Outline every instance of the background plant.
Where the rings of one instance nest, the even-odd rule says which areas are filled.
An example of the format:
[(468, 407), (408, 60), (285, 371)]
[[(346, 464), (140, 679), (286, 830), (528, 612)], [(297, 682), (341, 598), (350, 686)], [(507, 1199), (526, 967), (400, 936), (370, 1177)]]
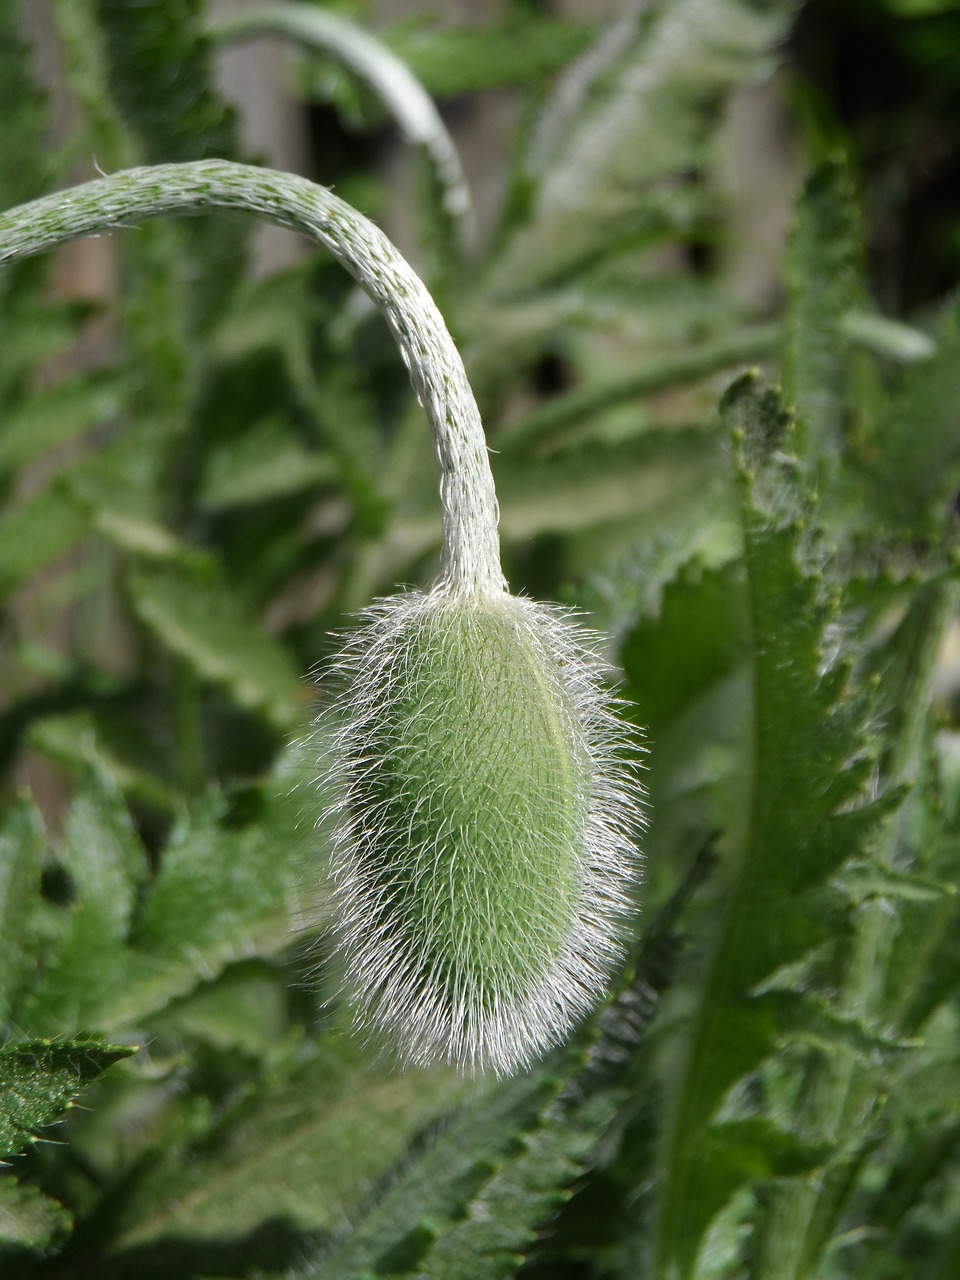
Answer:
[[(960, 19), (950, 3), (674, 0), (626, 9), (611, 25), (559, 19), (518, 1), (478, 31), (421, 19), (378, 34), (439, 99), (509, 88), (519, 102), (507, 192), (496, 228), (469, 248), (429, 152), (412, 185), (412, 248), (459, 341), (492, 438), (511, 588), (591, 609), (609, 630), (637, 731), (651, 744), (642, 932), (609, 1004), (546, 1063), (499, 1086), (389, 1068), (350, 1038), (325, 956), (322, 804), (295, 749), (315, 695), (301, 677), (330, 651), (329, 633), (374, 595), (433, 577), (440, 534), (430, 440), (388, 333), (329, 259), (309, 254), (267, 277), (251, 269), (250, 224), (225, 216), (147, 225), (99, 243), (108, 284), (79, 295), (67, 259), (33, 259), (0, 276), (0, 397), (3, 827), (0, 837), (0, 996), (7, 1039), (0, 1053), (0, 1134), (15, 1157), (0, 1175), (0, 1235), (5, 1276), (360, 1276), (939, 1277), (955, 1272), (960, 1251), (956, 1051), (958, 762), (953, 641), (958, 374), (955, 94)], [(54, 0), (44, 9), (0, 2), (0, 206), (127, 164), (242, 155), (234, 117), (214, 90), (210, 15), (194, 0)], [(322, 138), (314, 175), (377, 216), (392, 215), (372, 140), (389, 137), (389, 112), (333, 47), (304, 55), (297, 83)], [(729, 176), (738, 110), (775, 91), (789, 139), (780, 190), (797, 197), (779, 272), (745, 278), (737, 240), (756, 227)]]

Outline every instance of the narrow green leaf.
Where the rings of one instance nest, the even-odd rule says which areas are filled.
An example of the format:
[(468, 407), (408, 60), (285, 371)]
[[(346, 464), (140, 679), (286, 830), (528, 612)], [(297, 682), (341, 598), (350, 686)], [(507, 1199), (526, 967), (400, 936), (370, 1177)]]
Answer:
[(743, 636), (747, 604), (742, 564), (733, 561), (717, 569), (704, 569), (696, 562), (688, 565), (664, 590), (658, 619), (644, 618), (625, 636), (619, 657), (627, 679), (627, 695), (636, 709), (636, 722), (647, 726), (654, 740), (659, 740), (667, 724), (746, 658), (747, 647)]
[(136, 573), (129, 584), (132, 603), (138, 617), (166, 647), (189, 664), (198, 675), (225, 688), (240, 707), (259, 713), (280, 729), (288, 730), (297, 720), (306, 699), (306, 688), (294, 667), (288, 651), (247, 616), (236, 597), (215, 580), (199, 579), (171, 570)]
[(544, 14), (537, 14), (534, 20), (523, 21), (518, 16), (506, 23), (462, 27), (418, 21), (384, 28), (379, 36), (404, 60), (432, 94), (443, 97), (511, 85), (527, 88), (536, 80), (559, 71), (575, 56), (587, 47), (596, 33), (596, 26), (591, 23), (552, 19)]
[(0, 467), (16, 468), (114, 418), (119, 414), (123, 401), (121, 389), (116, 379), (84, 377), (67, 381), (24, 400), (4, 415), (0, 435)]
[(776, 1020), (784, 1039), (807, 1043), (826, 1053), (841, 1053), (867, 1063), (876, 1064), (880, 1056), (915, 1048), (919, 1042), (905, 1039), (892, 1031), (871, 1025), (863, 1018), (840, 1012), (824, 999), (791, 991), (770, 990), (759, 997), (759, 1003), (775, 1011)]
[(4, 122), (4, 138), (0, 153), (0, 207), (8, 208), (42, 194), (47, 171), (42, 159), (49, 154), (47, 104), (37, 89), (32, 73), (30, 53), (23, 39), (20, 5), (5, 2), (0, 8), (0, 117)]
[(863, 304), (863, 286), (861, 278), (862, 234), (850, 167), (839, 159), (820, 168), (809, 181), (798, 202), (786, 262), (788, 301), (783, 350), (783, 382), (788, 401), (794, 406), (814, 457), (840, 454), (844, 441), (847, 387), (846, 348), (848, 338), (844, 324), (847, 314)]
[(833, 1150), (829, 1144), (806, 1144), (765, 1118), (751, 1117), (712, 1124), (704, 1133), (700, 1153), (689, 1184), (690, 1201), (686, 1219), (693, 1238), (700, 1242), (709, 1225), (740, 1187), (754, 1182), (811, 1172), (825, 1164)]
[(11, 810), (0, 830), (0, 993), (0, 1025), (6, 1022), (10, 1004), (24, 977), (36, 944), (34, 929), (40, 890), (40, 878), (46, 851), (46, 840), (39, 814), (29, 801), (21, 800)]
[(267, 1087), (231, 1117), (232, 1123), (211, 1142), (188, 1151), (174, 1150), (142, 1181), (124, 1207), (124, 1225), (117, 1241), (122, 1250), (159, 1238), (204, 1239), (239, 1235), (272, 1219), (285, 1219), (304, 1231), (338, 1232), (346, 1215), (355, 1214), (372, 1185), (396, 1164), (420, 1128), (469, 1087), (451, 1072), (395, 1074), (366, 1062), (357, 1045), (334, 1033), (323, 1040), (310, 1060), (292, 1076)]
[(604, 446), (596, 442), (549, 457), (516, 462), (498, 478), (503, 530), (508, 538), (524, 539), (545, 532), (565, 532), (623, 520), (652, 521), (697, 499), (700, 510), (720, 493), (723, 478), (718, 472), (718, 440), (712, 430), (692, 428), (652, 430), (624, 444)]
[(871, 899), (888, 899), (892, 901), (939, 903), (945, 898), (954, 898), (957, 893), (957, 886), (932, 877), (884, 867), (868, 862), (854, 861), (844, 867), (833, 883), (854, 902), (859, 904)]
[(15, 1013), (20, 1025), (58, 1034), (70, 1027), (103, 1026), (102, 1015), (112, 992), (127, 979), (123, 964), (123, 947), (137, 894), (146, 876), (146, 855), (120, 795), (93, 781), (72, 801), (60, 850), (60, 863), (69, 877), (71, 902), (62, 909), (69, 914), (55, 953), (44, 968), (36, 986)]
[[(521, 542), (546, 533), (575, 534), (610, 530), (623, 532), (622, 542), (631, 547), (644, 532), (665, 536), (694, 512), (698, 524), (704, 522), (704, 511), (720, 505), (726, 500), (720, 441), (713, 429), (653, 429), (619, 445), (594, 442), (544, 458), (515, 458), (503, 469), (494, 461), (504, 539)], [(397, 518), (388, 551), (390, 562), (384, 566), (384, 575), (394, 573), (435, 546), (440, 534), (435, 493), (420, 473), (416, 504)]]
[(56, 303), (42, 290), (44, 258), (29, 259), (0, 271), (0, 297), (6, 341), (0, 349), (0, 391), (6, 396), (23, 376), (29, 377), (38, 364), (62, 354), (76, 339), (80, 324), (90, 313), (90, 307), (81, 303)]
[(840, 327), (844, 336), (851, 341), (880, 356), (906, 364), (911, 364), (929, 359), (936, 353), (936, 343), (926, 332), (911, 326), (874, 313), (852, 310), (842, 317)]
[(40, 1130), (56, 1121), (69, 1108), (80, 1089), (114, 1063), (135, 1053), (134, 1047), (108, 1044), (96, 1038), (71, 1040), (26, 1040), (10, 1043), (0, 1048), (0, 1157), (18, 1154), (37, 1142)]
[(18, 1184), (11, 1173), (0, 1171), (0, 1262), (7, 1250), (38, 1252), (45, 1251), (60, 1243), (72, 1227), (71, 1215), (58, 1203), (31, 1186)]
[(670, 351), (635, 364), (627, 375), (595, 384), (590, 383), (547, 401), (521, 421), (499, 433), (498, 444), (506, 451), (541, 441), (548, 442), (564, 427), (586, 421), (616, 405), (660, 392), (672, 386), (694, 382), (720, 372), (762, 359), (775, 348), (779, 332), (779, 326), (758, 327), (754, 329), (725, 334), (681, 352)]
[[(238, 158), (234, 112), (218, 98), (214, 85), (211, 43), (203, 27), (204, 7), (200, 0), (155, 0), (146, 16), (142, 6), (130, 6), (127, 0), (95, 0), (102, 34), (111, 96), (124, 121), (137, 139), (143, 162), (154, 163), (196, 160), (209, 157)], [(177, 230), (178, 243), (185, 244), (190, 266), (183, 275), (192, 314), (187, 328), (204, 327), (220, 308), (243, 267), (249, 224), (223, 215), (203, 218)]]
[(203, 486), (199, 498), (200, 504), (210, 510), (219, 510), (266, 501), (312, 488), (335, 479), (338, 473), (336, 465), (330, 455), (307, 451), (280, 420), (267, 420), (245, 432), (241, 438), (215, 448), (208, 457)]
[(732, 432), (739, 475), (749, 609), (753, 710), (749, 815), (715, 948), (702, 987), (670, 1113), (657, 1239), (657, 1275), (690, 1275), (706, 1223), (690, 1221), (696, 1209), (692, 1188), (701, 1174), (703, 1133), (728, 1089), (772, 1050), (781, 1026), (780, 1012), (761, 996), (749, 997), (773, 971), (803, 956), (831, 931), (830, 917), (811, 895), (848, 859), (862, 853), (886, 810), (901, 797), (867, 804), (869, 701), (850, 684), (850, 668), (827, 654), (835, 612), (809, 551), (808, 500), (797, 482), (797, 463), (788, 456), (790, 422), (777, 397), (750, 375), (737, 381), (724, 398), (720, 412)]
[(62, 487), (55, 484), (23, 502), (9, 508), (0, 516), (0, 595), (8, 595), (33, 576), (77, 545), (88, 529), (88, 516)]
[(657, 5), (632, 7), (619, 16), (590, 52), (561, 81), (552, 104), (534, 133), (527, 167), (536, 185), (533, 219), (500, 255), (492, 292), (512, 295), (570, 275), (579, 267), (645, 235), (652, 239), (687, 230), (697, 217), (706, 217), (710, 197), (675, 179), (706, 159), (707, 142), (725, 97), (735, 86), (754, 79), (767, 63), (770, 50), (785, 33), (795, 6), (787, 0), (756, 5), (743, 0), (718, 0), (706, 6), (698, 0), (662, 0)]
[(74, 714), (41, 717), (32, 723), (27, 734), (27, 741), (32, 748), (88, 776), (91, 771), (106, 782), (109, 788), (138, 798), (163, 810), (176, 808), (179, 796), (169, 785), (137, 763), (120, 758), (111, 748), (100, 731), (95, 716), (88, 712), (78, 712)]

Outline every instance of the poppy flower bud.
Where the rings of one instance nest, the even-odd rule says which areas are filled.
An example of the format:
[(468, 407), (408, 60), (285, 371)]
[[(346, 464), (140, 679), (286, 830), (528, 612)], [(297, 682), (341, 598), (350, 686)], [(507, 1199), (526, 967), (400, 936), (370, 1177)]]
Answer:
[(464, 1067), (509, 1072), (560, 1040), (600, 995), (618, 947), (636, 860), (629, 833), (636, 820), (636, 785), (625, 761), (623, 736), (599, 680), (600, 666), (583, 633), (558, 610), (501, 593), (455, 593), (441, 588), (384, 600), (367, 612), (365, 624), (351, 635), (337, 665), (342, 684), (330, 779), (339, 801), (333, 872), (335, 913), (349, 992), (363, 1023), (397, 1046), (403, 1057), (422, 1064), (441, 1058)]

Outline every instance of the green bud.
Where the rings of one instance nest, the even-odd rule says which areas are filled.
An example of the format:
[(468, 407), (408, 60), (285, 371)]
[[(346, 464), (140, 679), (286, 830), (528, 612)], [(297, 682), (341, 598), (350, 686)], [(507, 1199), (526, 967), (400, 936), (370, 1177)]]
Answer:
[(339, 797), (333, 892), (348, 990), (364, 1023), (394, 1043), (404, 1057), (423, 1064), (440, 1058), (462, 1066), (508, 1072), (561, 1038), (598, 997), (617, 950), (635, 858), (627, 833), (636, 820), (636, 783), (623, 758), (621, 736), (599, 682), (598, 663), (561, 612), (501, 593), (461, 594), (440, 590), (392, 598), (368, 612), (366, 625), (353, 635), (339, 664), (344, 683), (332, 779)]

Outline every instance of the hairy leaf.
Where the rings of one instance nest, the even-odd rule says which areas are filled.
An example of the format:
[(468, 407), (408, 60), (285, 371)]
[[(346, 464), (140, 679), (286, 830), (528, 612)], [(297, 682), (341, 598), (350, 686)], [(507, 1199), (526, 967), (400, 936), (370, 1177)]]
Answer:
[(787, 449), (790, 423), (777, 398), (749, 376), (736, 382), (723, 400), (722, 415), (733, 432), (739, 475), (747, 584), (752, 675), (753, 733), (748, 821), (708, 973), (703, 982), (671, 1108), (658, 1227), (657, 1274), (690, 1275), (705, 1222), (693, 1222), (706, 1133), (726, 1091), (771, 1052), (782, 1024), (775, 1007), (750, 993), (774, 971), (802, 957), (831, 931), (831, 920), (810, 894), (866, 845), (886, 806), (865, 801), (869, 764), (866, 734), (868, 702), (850, 683), (850, 669), (829, 651), (836, 605), (826, 597), (806, 525), (808, 515)]
[(98, 1038), (70, 1040), (30, 1040), (14, 1041), (0, 1048), (0, 1157), (18, 1154), (36, 1142), (40, 1130), (56, 1121), (71, 1105), (82, 1086), (99, 1075), (111, 1065), (135, 1052), (134, 1047), (110, 1045)]

